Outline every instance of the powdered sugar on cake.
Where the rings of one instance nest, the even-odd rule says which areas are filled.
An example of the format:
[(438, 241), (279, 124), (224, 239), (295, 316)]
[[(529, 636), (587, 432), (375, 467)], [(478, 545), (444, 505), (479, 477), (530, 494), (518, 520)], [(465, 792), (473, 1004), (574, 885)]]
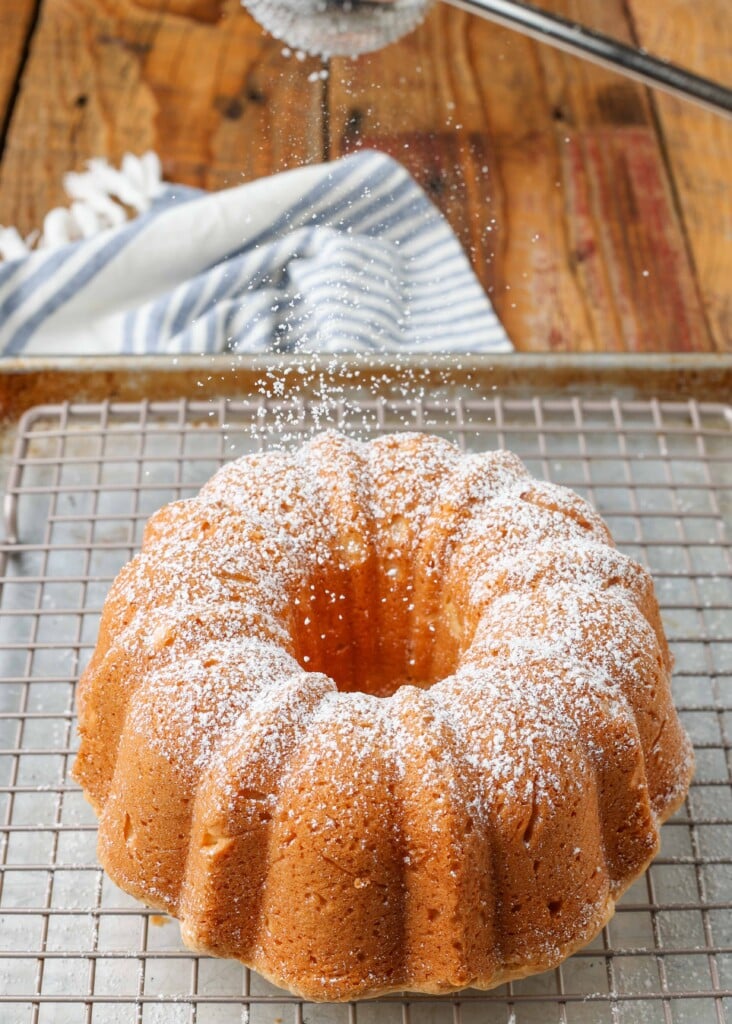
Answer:
[[(168, 506), (150, 520), (141, 554), (122, 571), (108, 598), (97, 652), (82, 684), (82, 775), (99, 806), (112, 794), (102, 819), (102, 839), (122, 881), (180, 912), (194, 943), (220, 951), (208, 932), (211, 879), (255, 834), (268, 850), (270, 877), (287, 866), (294, 878), (317, 855), (332, 886), (356, 890), (368, 916), (370, 890), (380, 891), (386, 921), (399, 903), (405, 965), (401, 975), (376, 959), (361, 973), (380, 991), (407, 985), (431, 991), (428, 969), (452, 920), (447, 986), (497, 983), (534, 963), (548, 965), (598, 928), (615, 898), (657, 848), (657, 823), (677, 805), (691, 772), (691, 752), (668, 696), (670, 658), (650, 578), (640, 566), (616, 550), (601, 518), (577, 494), (532, 479), (518, 459), (506, 451), (466, 456), (445, 440), (418, 434), (390, 435), (364, 445), (328, 431), (297, 451), (248, 456), (222, 468), (194, 499)], [(117, 746), (147, 749), (180, 805), (177, 836), (191, 830), (191, 848), (171, 856), (177, 881), (136, 882), (143, 833), (159, 826), (127, 809), (129, 783), (113, 757)], [(244, 925), (231, 926), (224, 953), (251, 943), (240, 955), (298, 991), (316, 991), (286, 956), (278, 896), (266, 893), (254, 939), (246, 940)], [(124, 675), (103, 740), (84, 724), (99, 691), (114, 674)], [(317, 983), (336, 999), (367, 989), (345, 966)], [(309, 902), (320, 899), (309, 881), (298, 897), (307, 923)], [(457, 908), (469, 904), (480, 921), (462, 927)]]

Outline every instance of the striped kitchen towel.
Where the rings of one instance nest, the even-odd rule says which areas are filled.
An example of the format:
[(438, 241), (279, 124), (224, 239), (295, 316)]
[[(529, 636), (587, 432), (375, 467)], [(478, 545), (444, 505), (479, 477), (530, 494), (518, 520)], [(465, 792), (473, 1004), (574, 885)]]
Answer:
[(0, 354), (7, 356), (241, 352), (499, 352), (513, 349), (450, 227), (405, 170), (391, 158), (377, 152), (363, 152), (330, 164), (307, 167), (214, 193), (163, 183), (155, 154), (126, 158), (119, 172), (104, 161), (91, 161), (87, 173), (66, 175), (65, 186), (74, 204), (48, 214), (41, 238), (23, 240), (14, 229), (0, 229)]

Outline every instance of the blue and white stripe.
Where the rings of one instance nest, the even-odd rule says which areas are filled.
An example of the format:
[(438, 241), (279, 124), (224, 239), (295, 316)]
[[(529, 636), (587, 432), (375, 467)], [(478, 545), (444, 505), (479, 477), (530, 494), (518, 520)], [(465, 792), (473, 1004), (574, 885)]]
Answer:
[(166, 186), (149, 210), (126, 224), (51, 251), (46, 249), (0, 264), (0, 353), (6, 355), (79, 355), (169, 353), (345, 351), (501, 352), (512, 347), (450, 227), (403, 168), (384, 154), (365, 152), (328, 165), (304, 168), (213, 194)]

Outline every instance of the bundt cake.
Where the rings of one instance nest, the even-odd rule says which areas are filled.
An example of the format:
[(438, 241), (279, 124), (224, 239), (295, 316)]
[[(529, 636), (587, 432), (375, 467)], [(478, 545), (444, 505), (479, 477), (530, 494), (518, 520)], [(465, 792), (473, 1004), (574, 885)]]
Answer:
[(105, 602), (97, 647), (77, 690), (81, 745), (74, 772), (99, 816), (99, 857), (110, 876), (127, 892), (180, 918), (185, 942), (197, 950), (237, 958), (291, 991), (313, 1000), (343, 1000), (400, 990), (443, 993), (469, 986), (488, 988), (551, 967), (590, 940), (608, 920), (620, 895), (645, 868), (658, 849), (660, 824), (682, 803), (693, 770), (692, 751), (669, 697), (670, 658), (651, 581), (643, 568), (616, 550), (604, 523), (585, 501), (566, 489), (534, 480), (511, 453), (465, 454), (438, 437), (404, 432), (361, 443), (327, 431), (292, 453), (281, 451), (246, 456), (223, 467), (194, 499), (172, 503), (151, 517), (140, 553), (121, 571)]

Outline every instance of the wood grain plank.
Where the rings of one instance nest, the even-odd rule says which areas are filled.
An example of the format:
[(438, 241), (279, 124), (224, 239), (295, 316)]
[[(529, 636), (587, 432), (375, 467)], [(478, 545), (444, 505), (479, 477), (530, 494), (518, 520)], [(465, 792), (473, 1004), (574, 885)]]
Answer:
[[(357, 62), (334, 61), (330, 84), (331, 145), (334, 156), (365, 145), (386, 151), (401, 161), (428, 192), (457, 232), (512, 338), (521, 349), (543, 348), (558, 340), (557, 347), (585, 348), (592, 343), (590, 324), (575, 280), (561, 269), (568, 254), (561, 214), (561, 195), (555, 184), (559, 172), (553, 128), (535, 103), (522, 110), (525, 99), (539, 91), (532, 43), (439, 4), (416, 33), (397, 44)], [(486, 84), (479, 80), (485, 64), (491, 69)]]
[(36, 13), (36, 0), (13, 0), (13, 2), (0, 4), (0, 150), (8, 125), (18, 76), (24, 58), (26, 46)]
[[(667, 153), (713, 343), (719, 351), (732, 351), (732, 148), (732, 122), (677, 99), (658, 93), (653, 96), (666, 145)], [(660, 13), (656, 0), (628, 0), (639, 41), (647, 49), (665, 59), (674, 61), (732, 87), (732, 21), (728, 0), (669, 0)]]
[[(586, 188), (592, 217), (592, 242), (604, 255), (606, 294), (599, 308), (614, 309), (620, 330), (618, 347), (628, 350), (704, 351), (714, 347), (704, 315), (685, 231), (679, 215), (663, 142), (651, 107), (648, 90), (612, 72), (578, 59), (570, 59), (547, 46), (538, 47), (552, 109), (558, 125), (566, 128), (570, 146), (580, 150), (579, 175)], [(551, 8), (569, 19), (591, 24), (593, 28), (633, 45), (634, 33), (622, 2), (599, 4), (585, 0), (552, 0)], [(581, 273), (586, 276), (591, 259), (582, 261)], [(576, 218), (568, 216), (570, 226)]]
[(14, 222), (25, 232), (39, 225), (46, 211), (63, 200), (60, 181), (65, 171), (78, 168), (92, 156), (106, 156), (116, 162), (124, 152), (159, 151), (169, 180), (213, 189), (322, 159), (322, 81), (309, 79), (321, 63), (283, 56), (283, 46), (264, 34), (234, 0), (45, 0), (0, 172), (0, 222)]
[[(335, 62), (330, 85), (332, 148), (335, 154), (368, 144), (396, 155), (428, 190), (455, 227), (512, 338), (520, 349), (703, 350), (711, 347), (683, 231), (676, 212), (665, 161), (644, 88), (612, 74), (445, 7), (437, 7), (414, 36), (358, 62)], [(592, 14), (597, 27), (630, 39), (630, 29), (621, 0), (607, 0), (601, 7), (594, 2)], [(551, 8), (577, 20), (587, 19), (587, 0), (551, 0)]]

